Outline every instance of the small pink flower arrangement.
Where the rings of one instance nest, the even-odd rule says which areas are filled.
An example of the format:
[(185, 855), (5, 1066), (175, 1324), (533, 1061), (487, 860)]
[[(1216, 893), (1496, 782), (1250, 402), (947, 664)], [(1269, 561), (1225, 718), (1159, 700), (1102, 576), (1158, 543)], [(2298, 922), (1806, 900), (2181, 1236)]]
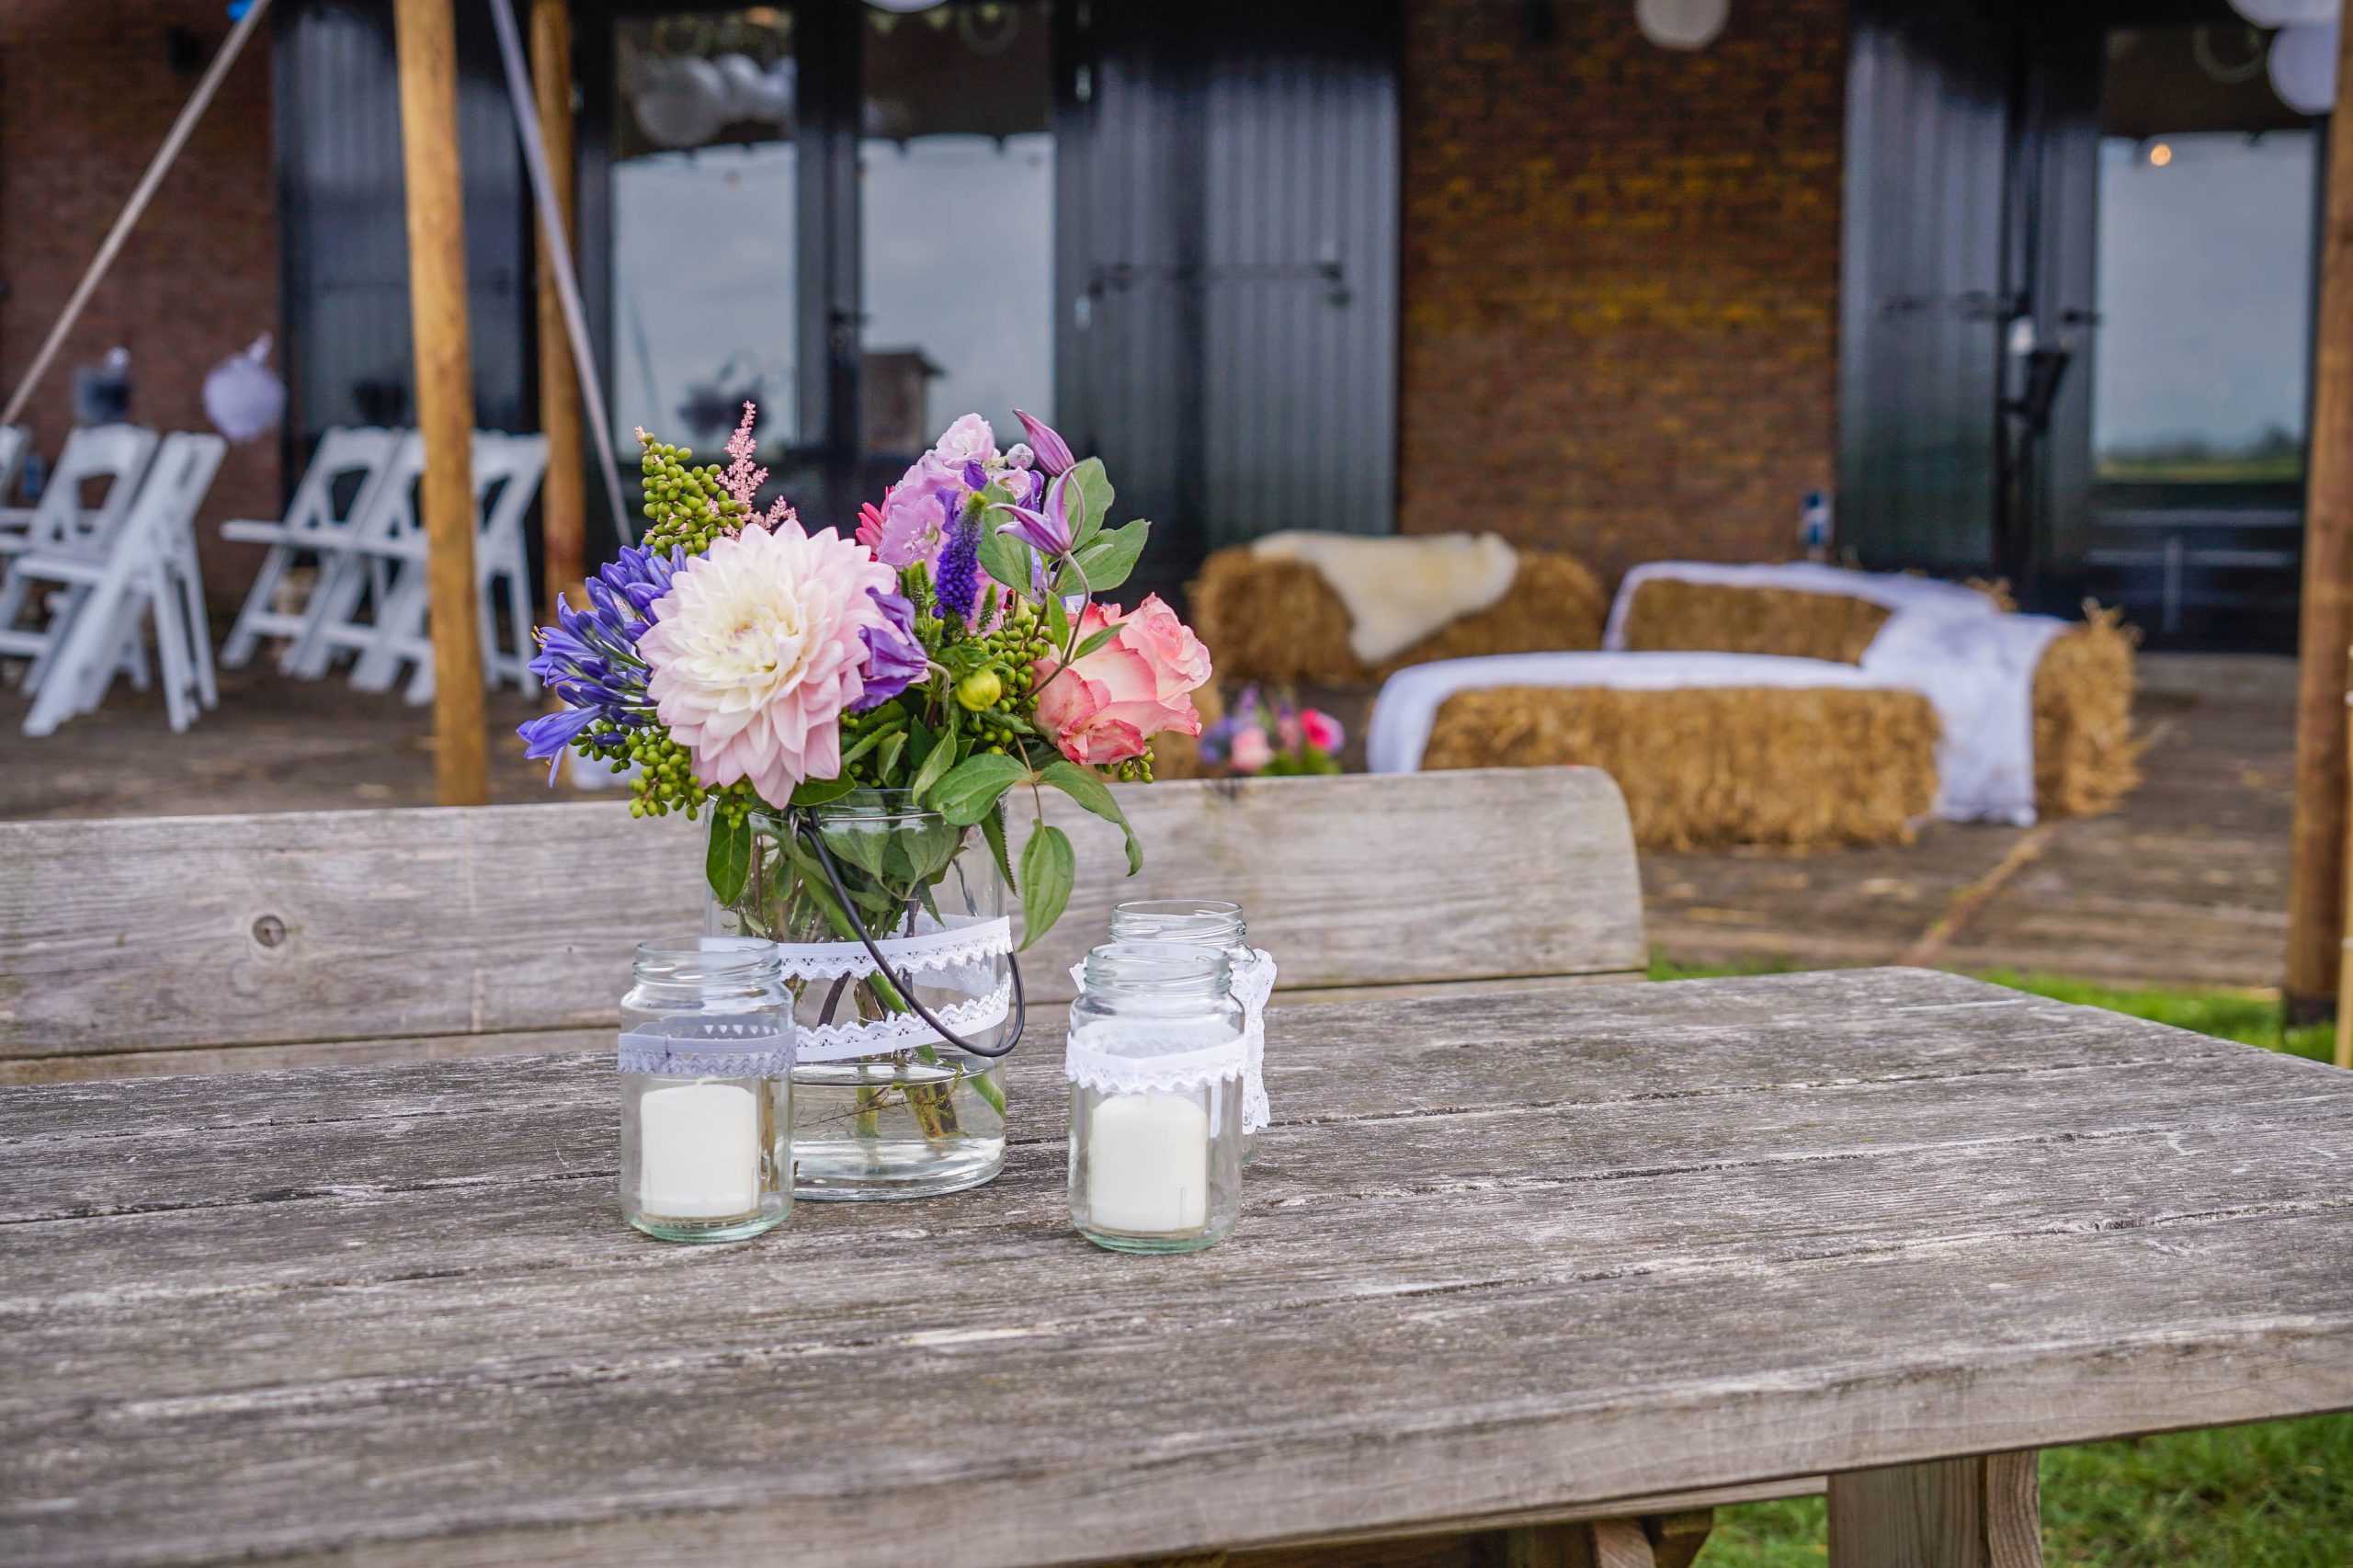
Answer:
[[(710, 881), (722, 903), (742, 892), (755, 815), (812, 811), (860, 790), (904, 792), (959, 829), (980, 824), (1009, 874), (1001, 802), (1020, 786), (1053, 788), (1127, 830), (1106, 778), (1148, 778), (1154, 735), (1201, 733), (1191, 694), (1211, 677), (1210, 655), (1193, 632), (1155, 596), (1129, 611), (1095, 601), (1127, 580), (1150, 532), (1143, 519), (1107, 527), (1116, 496), (1099, 459), (1076, 460), (1057, 432), (1024, 414), (1025, 440), (1004, 451), (979, 415), (959, 418), (849, 533), (807, 529), (781, 500), (761, 512), (750, 403), (720, 469), (644, 435), (646, 537), (587, 583), (588, 609), (561, 608), (532, 666), (568, 706), (522, 727), (532, 757), (557, 758), (567, 749), (635, 773), (638, 814), (712, 812)], [(1030, 941), (1043, 933), (1065, 903), (1074, 875), (1070, 840), (1037, 816), (1019, 859)], [(852, 866), (853, 898), (878, 910), (911, 909), (924, 895), (923, 877)], [(1142, 857), (1128, 833), (1131, 870)]]
[(1269, 776), (1338, 774), (1342, 769), (1336, 755), (1345, 744), (1345, 732), (1339, 722), (1327, 712), (1298, 704), (1287, 690), (1269, 702), (1256, 685), (1244, 687), (1232, 710), (1201, 736), (1200, 754), (1204, 762), (1222, 763), (1238, 774)]

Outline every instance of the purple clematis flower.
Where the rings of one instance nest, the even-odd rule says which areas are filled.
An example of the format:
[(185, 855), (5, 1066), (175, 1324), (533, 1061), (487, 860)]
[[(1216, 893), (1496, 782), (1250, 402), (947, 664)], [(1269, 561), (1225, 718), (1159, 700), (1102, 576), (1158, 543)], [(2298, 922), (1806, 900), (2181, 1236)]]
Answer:
[(1083, 518), (1083, 501), (1077, 502), (1082, 517), (1073, 517), (1074, 491), (1064, 477), (1057, 477), (1047, 488), (1042, 508), (1002, 504), (991, 509), (1009, 514), (1013, 520), (999, 525), (997, 531), (1017, 538), (1048, 559), (1058, 559), (1073, 551), (1077, 528)]
[(859, 634), (869, 653), (863, 673), (864, 695), (851, 706), (851, 711), (865, 711), (896, 697), (926, 674), (926, 657), (915, 631), (915, 606), (901, 594), (869, 589), (890, 622), (886, 628), (861, 628)]
[(1015, 414), (1025, 430), (1037, 469), (1051, 478), (1058, 477), (1074, 467), (1076, 460), (1070, 447), (1056, 431), (1025, 412), (1016, 409)]

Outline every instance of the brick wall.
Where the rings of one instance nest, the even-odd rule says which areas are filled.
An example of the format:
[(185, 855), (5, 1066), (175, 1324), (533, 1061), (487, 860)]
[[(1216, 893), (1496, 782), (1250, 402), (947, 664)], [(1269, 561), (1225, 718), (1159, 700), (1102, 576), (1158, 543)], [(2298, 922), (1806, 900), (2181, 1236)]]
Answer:
[(1631, 0), (1553, 0), (1554, 36), (1530, 43), (1522, 0), (1409, 0), (1404, 71), (1400, 512), (1405, 532), (1491, 527), (1517, 541), (1569, 549), (1612, 578), (1631, 563), (1665, 555), (1766, 560), (1792, 554), (1801, 494), (1833, 480), (1845, 0), (1735, 0), (1727, 31), (1704, 52), (1662, 51), (1635, 30)]
[[(0, 8), (0, 381), (13, 388), (229, 27), (222, 0), (11, 0)], [(27, 409), (37, 450), (51, 460), (72, 423), (71, 374), (119, 343), (132, 350), (134, 420), (158, 429), (210, 429), (199, 402), (202, 376), (224, 356), (279, 324), (267, 31), (249, 44)], [(199, 547), (216, 605), (242, 591), (254, 567), (250, 549), (223, 545), (210, 524), (228, 516), (276, 517), (280, 503), (277, 443), (267, 438), (230, 451), (199, 521)], [(196, 69), (175, 69), (168, 35), (175, 26), (197, 41)]]

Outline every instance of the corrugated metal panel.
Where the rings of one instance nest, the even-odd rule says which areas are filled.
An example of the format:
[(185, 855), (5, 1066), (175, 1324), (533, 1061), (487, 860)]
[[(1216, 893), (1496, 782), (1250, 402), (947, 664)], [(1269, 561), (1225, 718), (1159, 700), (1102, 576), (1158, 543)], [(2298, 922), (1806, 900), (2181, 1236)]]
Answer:
[[(291, 463), (298, 467), (320, 430), (334, 424), (408, 423), (414, 415), (405, 222), (395, 53), (390, 7), (381, 0), (303, 0), (278, 17), (275, 58), (285, 352), (291, 392), (286, 437)], [(483, 10), (464, 6), (460, 8), (460, 75), (459, 106), (477, 420), (483, 427), (527, 429), (537, 424), (530, 396), (529, 252), (519, 153)]]
[(2005, 43), (1993, 25), (1961, 6), (1921, 8), (1893, 0), (1857, 8), (1850, 54), (1842, 278), (1839, 536), (1869, 562), (1983, 570), (1992, 562), (2002, 318), (2006, 68)]
[(1286, 527), (1382, 533), (1393, 528), (1398, 176), (1395, 6), (1386, 4), (1275, 7), (1216, 4), (1184, 10), (1101, 6), (1078, 37), (1065, 130), (1059, 292), (1068, 312), (1058, 361), (1058, 403), (1075, 432), (1106, 456), (1120, 481), (1122, 503), (1160, 524), (1146, 579), (1163, 591), (1189, 573), (1208, 549)]

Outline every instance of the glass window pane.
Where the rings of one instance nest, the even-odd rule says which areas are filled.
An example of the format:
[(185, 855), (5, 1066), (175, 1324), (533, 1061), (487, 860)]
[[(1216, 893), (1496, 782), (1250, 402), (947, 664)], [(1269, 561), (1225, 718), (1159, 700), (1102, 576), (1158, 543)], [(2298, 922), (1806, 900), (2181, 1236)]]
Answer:
[(860, 158), (863, 336), (862, 442), (871, 454), (913, 455), (949, 420), (969, 410), (983, 413), (1006, 446), (1017, 437), (1014, 406), (1051, 420), (1053, 151), (1048, 4), (981, 0), (904, 16), (868, 7)]
[(2226, 130), (2103, 139), (2100, 151), (2098, 295), (2100, 315), (2094, 375), (2094, 441), (2097, 476), (2110, 482), (2291, 482), (2302, 479), (2306, 426), (2316, 144), (2309, 128), (2251, 132)]
[(612, 415), (627, 468), (639, 426), (708, 453), (733, 430), (746, 398), (759, 403), (764, 453), (800, 439), (796, 369), (794, 58), (790, 13), (770, 6), (624, 17), (615, 23), (617, 104), (613, 131), (612, 196), (614, 347)]

